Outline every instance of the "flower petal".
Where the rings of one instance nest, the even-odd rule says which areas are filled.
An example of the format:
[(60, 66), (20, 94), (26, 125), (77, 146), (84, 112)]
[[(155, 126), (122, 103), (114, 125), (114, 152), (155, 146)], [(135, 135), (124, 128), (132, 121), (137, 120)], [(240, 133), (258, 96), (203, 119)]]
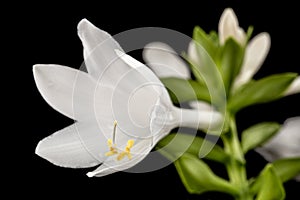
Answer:
[(84, 57), (86, 66), (89, 74), (97, 80), (101, 77), (101, 84), (111, 84), (113, 85), (119, 80), (120, 76), (128, 71), (128, 66), (121, 62), (118, 58), (114, 50), (117, 49), (123, 51), (119, 44), (115, 41), (113, 37), (106, 32), (97, 28), (87, 20), (85, 18), (79, 22), (78, 27), (78, 34), (82, 42), (84, 49)]
[(192, 107), (194, 109), (202, 111), (213, 111), (215, 110), (213, 106), (210, 104), (206, 102), (202, 101), (199, 101), (195, 100), (197, 101), (192, 101), (188, 103), (190, 107)]
[(89, 149), (102, 147), (102, 152), (104, 152), (107, 150), (106, 144), (106, 140), (101, 140), (101, 135), (100, 138), (94, 137), (84, 141), (81, 138), (81, 134), (88, 134), (88, 132), (94, 131), (98, 128), (90, 124), (80, 123), (76, 123), (63, 129), (40, 141), (36, 148), (35, 153), (45, 159), (56, 165), (64, 167), (77, 168), (91, 167), (97, 165), (101, 163), (100, 159), (96, 158), (90, 153)]
[(288, 88), (286, 92), (285, 90), (284, 96), (286, 96), (294, 94), (300, 93), (300, 77), (298, 76), (292, 83)]
[[(117, 49), (116, 52), (125, 63), (132, 67), (131, 71), (125, 75), (123, 80), (120, 80), (119, 85), (114, 91), (116, 97), (113, 101), (113, 108), (119, 112), (115, 112), (124, 124), (122, 124), (123, 127), (127, 127), (129, 132), (135, 132), (136, 136), (143, 137), (152, 137), (154, 133), (151, 129), (152, 124), (151, 122), (153, 118), (152, 114), (155, 109), (159, 107), (167, 112), (167, 111), (172, 109), (173, 105), (166, 89), (164, 86), (151, 70), (141, 63), (130, 56), (119, 51)], [(157, 104), (159, 98), (163, 104)], [(123, 88), (121, 92), (119, 89), (120, 87)], [(168, 123), (169, 118), (166, 119)], [(132, 125), (134, 125), (130, 128), (128, 127)], [(174, 128), (173, 126), (170, 128)]]
[(48, 104), (56, 110), (65, 115), (73, 119), (80, 120), (86, 120), (93, 115), (93, 96), (96, 86), (95, 82), (88, 74), (75, 69), (59, 65), (44, 65), (40, 64), (38, 65), (34, 65), (33, 68), (34, 78), (39, 91)]
[(176, 77), (180, 78), (189, 79), (190, 77), (190, 72), (187, 66), (183, 61), (172, 48), (168, 45), (164, 43), (158, 42), (153, 42), (145, 46), (143, 53), (143, 57), (149, 67), (154, 71), (157, 76), (161, 78), (168, 77)]
[(189, 44), (188, 48), (188, 52), (187, 53), (190, 60), (191, 58), (191, 61), (199, 66), (201, 66), (201, 65), (197, 51), (196, 46), (194, 41), (191, 41)]
[(234, 12), (231, 8), (226, 8), (222, 14), (220, 18), (218, 30), (219, 36), (220, 44), (223, 45), (229, 37), (233, 37), (236, 40), (241, 44), (244, 44), (246, 39), (246, 36), (244, 32), (239, 26), (239, 25), (237, 17)]
[(179, 126), (180, 126), (199, 129), (203, 130), (207, 130), (211, 131), (218, 130), (223, 123), (224, 122), (224, 118), (219, 112), (215, 111), (205, 111), (193, 109), (183, 109), (177, 108), (175, 109), (174, 110), (174, 114), (179, 122)]
[(296, 117), (286, 120), (286, 121), (279, 132), (269, 141), (264, 145), (261, 147), (256, 149), (256, 151), (260, 153), (264, 158), (270, 162), (282, 158), (295, 157), (299, 157), (300, 155), (300, 117)]
[(151, 146), (151, 141), (147, 140), (143, 140), (136, 144), (134, 145), (132, 149), (132, 159), (129, 159), (126, 157), (121, 160), (118, 161), (115, 157), (108, 157), (104, 162), (102, 165), (92, 172), (87, 173), (87, 177), (92, 177), (97, 176), (95, 177), (100, 177), (114, 173), (119, 171), (123, 171), (130, 168), (134, 166), (145, 158), (153, 147), (153, 143)]
[(250, 42), (247, 46), (243, 63), (241, 70), (239, 74), (236, 78), (234, 84), (233, 88), (237, 88), (242, 85), (249, 81), (253, 76), (259, 69), (263, 63), (269, 51), (271, 42), (270, 37), (268, 33), (260, 33), (250, 41)]

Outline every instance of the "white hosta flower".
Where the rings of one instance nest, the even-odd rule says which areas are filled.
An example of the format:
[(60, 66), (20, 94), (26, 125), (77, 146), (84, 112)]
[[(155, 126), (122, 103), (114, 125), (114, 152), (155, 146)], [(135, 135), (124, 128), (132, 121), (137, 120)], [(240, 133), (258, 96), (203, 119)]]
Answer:
[[(233, 88), (235, 89), (248, 82), (259, 69), (263, 63), (269, 51), (270, 47), (270, 37), (268, 33), (261, 33), (256, 36), (247, 44), (245, 52), (243, 64), (241, 70), (239, 74), (234, 81)], [(246, 44), (247, 37), (243, 29), (239, 25), (237, 17), (234, 12), (231, 8), (226, 8), (221, 16), (219, 23), (219, 41), (222, 46), (226, 41), (230, 37), (234, 39), (238, 42), (243, 46)]]
[(225, 44), (226, 40), (231, 37), (233, 38), (242, 45), (244, 45), (246, 41), (246, 35), (244, 31), (240, 26), (239, 28), (239, 23), (237, 17), (234, 12), (231, 8), (228, 8), (224, 10), (220, 18), (219, 23), (218, 29), (219, 35), (219, 40), (221, 45)]
[[(158, 42), (154, 42), (147, 45), (144, 50), (143, 55), (144, 59), (149, 67), (161, 78), (168, 77), (177, 77), (186, 79), (190, 78), (188, 67), (175, 52), (173, 49), (166, 44)], [(246, 47), (243, 63), (240, 71), (233, 83), (233, 90), (235, 90), (244, 84), (250, 81), (254, 75), (261, 67), (270, 49), (271, 41), (269, 34), (264, 32), (257, 35), (252, 39), (249, 42)], [(233, 38), (242, 45), (245, 45), (247, 41), (246, 35), (243, 29), (239, 25), (238, 20), (234, 12), (231, 8), (225, 9), (220, 18), (219, 25), (219, 41), (222, 46), (229, 37)], [(192, 62), (201, 66), (201, 62), (197, 52), (196, 46), (193, 40), (191, 41), (188, 47), (187, 55)], [(294, 94), (300, 92), (300, 76), (291, 85), (283, 95), (288, 95)]]
[[(180, 58), (173, 48), (166, 44), (161, 42), (155, 42), (147, 44), (144, 48), (143, 53), (143, 57), (147, 64), (156, 75), (160, 78), (165, 78), (172, 77), (186, 79), (190, 79), (191, 75), (189, 70), (189, 66)], [(205, 102), (199, 101), (191, 101), (189, 103), (192, 108), (195, 106), (200, 110), (205, 111), (213, 111), (212, 106)], [(188, 56), (196, 60), (197, 56), (195, 46), (193, 42), (190, 42), (188, 52)]]
[(298, 76), (292, 83), (285, 92), (284, 95), (286, 96), (294, 94), (300, 93), (300, 77)]
[[(255, 73), (259, 70), (263, 63), (269, 51), (271, 43), (270, 35), (264, 32), (257, 35), (252, 39), (249, 42), (246, 47), (245, 52), (243, 63), (240, 72), (234, 81), (233, 85), (233, 89), (236, 89), (251, 80)], [(219, 24), (219, 40), (221, 45), (223, 45), (227, 39), (231, 37), (237, 41), (242, 45), (246, 44), (247, 37), (243, 29), (239, 25), (238, 20), (234, 12), (231, 8), (224, 9), (224, 11), (220, 19)], [(294, 94), (300, 92), (300, 81), (298, 77), (286, 92), (285, 95), (289, 95)]]
[[(261, 147), (256, 149), (256, 151), (260, 153), (267, 161), (272, 162), (278, 159), (293, 157), (300, 157), (300, 117), (296, 117), (286, 120), (286, 121), (279, 132), (265, 144)], [(300, 181), (300, 175), (295, 178), (299, 181)]]
[(143, 55), (143, 57), (149, 67), (154, 71), (157, 76), (161, 78), (172, 77), (176, 77), (185, 79), (189, 79), (190, 77), (190, 73), (189, 68), (186, 64), (177, 54), (174, 49), (173, 49), (168, 45), (164, 43), (160, 42), (155, 42), (147, 44), (144, 48)]
[(101, 164), (95, 171), (89, 172), (87, 176), (103, 176), (132, 167), (143, 159), (160, 139), (168, 134), (177, 125), (203, 129), (216, 126), (221, 122), (222, 117), (219, 113), (207, 111), (201, 112), (177, 108), (172, 105), (168, 93), (159, 80), (146, 66), (125, 54), (117, 42), (107, 33), (97, 28), (85, 19), (78, 24), (78, 33), (84, 47), (85, 62), (88, 73), (59, 65), (35, 65), (33, 69), (35, 81), (39, 91), (43, 97), (55, 110), (77, 121), (73, 124), (40, 141), (36, 149), (36, 154), (59, 166), (77, 168), (91, 167)]
[(263, 63), (269, 51), (271, 42), (270, 37), (268, 33), (260, 33), (250, 40), (246, 47), (245, 52), (243, 63), (241, 67), (240, 71), (238, 75), (235, 79), (233, 85), (233, 89), (236, 89), (246, 83), (250, 81), (256, 72), (259, 70)]

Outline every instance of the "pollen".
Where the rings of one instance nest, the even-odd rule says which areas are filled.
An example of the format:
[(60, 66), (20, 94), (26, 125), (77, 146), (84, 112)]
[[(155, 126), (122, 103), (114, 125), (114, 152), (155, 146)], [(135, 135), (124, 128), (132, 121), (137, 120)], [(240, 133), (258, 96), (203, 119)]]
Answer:
[(108, 139), (107, 144), (110, 150), (106, 153), (105, 152), (105, 156), (111, 156), (117, 154), (118, 154), (118, 152), (115, 146), (116, 146), (111, 139)]
[(128, 139), (127, 144), (124, 151), (118, 154), (120, 155), (117, 156), (117, 160), (119, 161), (121, 160), (126, 156), (129, 158), (127, 159), (132, 159), (132, 155), (130, 151), (134, 144), (134, 140), (129, 140)]
[(109, 139), (107, 140), (107, 144), (109, 148), (109, 151), (105, 153), (105, 156), (112, 156), (118, 154), (117, 159), (118, 161), (122, 160), (126, 155), (130, 161), (131, 158), (132, 160), (132, 155), (130, 151), (134, 144), (134, 140), (131, 139), (127, 141), (127, 146), (126, 144), (125, 150), (119, 153), (117, 147), (117, 145), (115, 143), (117, 122), (115, 119), (113, 126), (114, 124), (113, 131), (113, 139)]

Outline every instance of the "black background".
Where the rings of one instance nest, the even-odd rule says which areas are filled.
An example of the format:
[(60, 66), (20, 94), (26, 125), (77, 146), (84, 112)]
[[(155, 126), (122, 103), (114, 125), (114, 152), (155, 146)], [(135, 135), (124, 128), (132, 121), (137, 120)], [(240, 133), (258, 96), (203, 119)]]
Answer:
[[(209, 193), (202, 196), (188, 194), (182, 184), (173, 165), (167, 167), (158, 171), (142, 174), (130, 174), (121, 172), (100, 178), (89, 178), (85, 175), (90, 169), (69, 169), (57, 167), (35, 155), (34, 151), (38, 141), (73, 122), (51, 108), (42, 98), (38, 92), (32, 77), (32, 65), (40, 63), (51, 64), (60, 64), (72, 67), (79, 68), (83, 60), (81, 43), (77, 35), (77, 24), (82, 18), (86, 18), (97, 26), (113, 35), (132, 28), (152, 26), (170, 28), (191, 36), (194, 25), (200, 25), (205, 31), (216, 30), (220, 16), (225, 7), (233, 7), (239, 19), (241, 26), (246, 29), (249, 25), (254, 25), (254, 34), (265, 31), (270, 33), (272, 40), (271, 50), (264, 65), (255, 78), (259, 78), (270, 74), (290, 71), (300, 73), (299, 58), (299, 44), (298, 33), (295, 29), (299, 27), (297, 6), (287, 1), (277, 3), (266, 1), (210, 1), (210, 3), (199, 1), (197, 5), (186, 1), (178, 3), (173, 2), (166, 6), (159, 3), (145, 1), (129, 5), (128, 2), (108, 4), (101, 2), (94, 4), (82, 2), (76, 5), (72, 4), (67, 5), (44, 3), (35, 4), (31, 7), (25, 4), (22, 12), (12, 10), (11, 14), (15, 17), (6, 16), (10, 22), (10, 26), (5, 27), (5, 31), (13, 39), (13, 49), (10, 53), (13, 57), (9, 71), (16, 71), (18, 80), (8, 94), (16, 103), (12, 113), (12, 122), (19, 121), (12, 126), (14, 131), (8, 134), (13, 135), (17, 152), (12, 152), (13, 164), (7, 166), (16, 168), (8, 169), (13, 188), (17, 188), (11, 195), (20, 194), (25, 197), (40, 198), (41, 194), (51, 198), (67, 197), (71, 199), (78, 197), (102, 199), (107, 198), (141, 199), (145, 198), (158, 199), (164, 198), (175, 199), (230, 199), (232, 197)], [(287, 118), (300, 115), (299, 105), (300, 95), (293, 95), (272, 103), (248, 108), (238, 114), (239, 129), (241, 130), (253, 124), (263, 121), (276, 121), (281, 123)], [(251, 152), (247, 155), (249, 176), (256, 175), (267, 162), (255, 152)], [(297, 195), (300, 184), (294, 181), (290, 181), (285, 184), (288, 199), (294, 199), (293, 195)], [(215, 171), (221, 176), (225, 175), (222, 167), (212, 163)]]

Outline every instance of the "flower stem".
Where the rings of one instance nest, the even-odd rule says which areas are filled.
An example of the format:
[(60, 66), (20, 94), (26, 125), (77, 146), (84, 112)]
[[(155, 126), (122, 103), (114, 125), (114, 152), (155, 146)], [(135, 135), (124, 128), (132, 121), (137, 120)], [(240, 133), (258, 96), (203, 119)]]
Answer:
[(247, 180), (246, 169), (245, 165), (246, 163), (239, 139), (236, 127), (236, 122), (234, 117), (230, 116), (229, 124), (230, 128), (229, 132), (225, 133), (222, 137), (223, 142), (225, 151), (229, 154), (232, 155), (229, 161), (227, 162), (226, 167), (230, 181), (239, 191), (239, 195), (235, 197), (236, 199), (237, 200), (252, 200), (253, 198), (249, 190), (249, 185)]

